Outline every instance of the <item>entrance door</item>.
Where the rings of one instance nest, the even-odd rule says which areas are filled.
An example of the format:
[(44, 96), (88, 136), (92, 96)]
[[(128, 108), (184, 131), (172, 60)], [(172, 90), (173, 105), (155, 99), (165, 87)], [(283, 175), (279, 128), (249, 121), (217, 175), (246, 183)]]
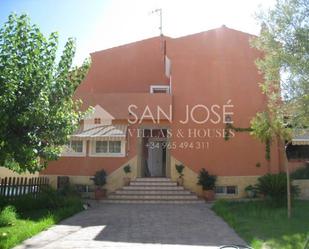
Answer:
[(148, 148), (148, 163), (149, 175), (155, 177), (163, 176), (164, 175), (163, 168), (163, 151), (162, 142), (155, 142), (155, 146), (151, 147)]

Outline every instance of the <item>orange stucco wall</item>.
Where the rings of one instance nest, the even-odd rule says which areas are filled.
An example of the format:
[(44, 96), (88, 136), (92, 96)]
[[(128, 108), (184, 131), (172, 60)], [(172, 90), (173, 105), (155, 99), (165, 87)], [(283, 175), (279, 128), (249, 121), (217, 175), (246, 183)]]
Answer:
[[(193, 106), (200, 103), (209, 106), (216, 104), (223, 106), (229, 99), (234, 106), (232, 119), (235, 127), (249, 127), (250, 119), (259, 111), (265, 109), (265, 98), (261, 93), (258, 82), (262, 82), (262, 77), (258, 72), (254, 62), (261, 54), (249, 45), (250, 35), (222, 27), (218, 29), (173, 40), (167, 42), (167, 52), (172, 61), (173, 103), (174, 113), (173, 128), (186, 130), (191, 128), (204, 129), (202, 128), (217, 129), (224, 128), (224, 124), (213, 124), (209, 122), (205, 125), (197, 125), (191, 122), (186, 125), (182, 125), (176, 120), (183, 119), (185, 105)], [(203, 167), (218, 175), (232, 176), (247, 175), (257, 175), (264, 174), (268, 169), (268, 164), (265, 160), (265, 146), (251, 136), (246, 132), (238, 132), (228, 142), (221, 138), (209, 138), (209, 150), (173, 150), (172, 155), (196, 171)], [(275, 146), (273, 146), (271, 171), (276, 172), (278, 168), (278, 156)], [(202, 139), (185, 139), (192, 141), (201, 141)], [(177, 138), (175, 140), (181, 142), (182, 138)], [(256, 167), (256, 163), (260, 163), (261, 167)]]
[(149, 86), (152, 84), (158, 84), (167, 83), (167, 79), (164, 74), (164, 64), (163, 49), (160, 37), (156, 37), (126, 45), (97, 52), (91, 54), (92, 65), (88, 74), (83, 83), (79, 87), (76, 92), (76, 96), (81, 96), (85, 93), (142, 93), (149, 92)]
[[(254, 62), (261, 54), (249, 45), (251, 35), (223, 27), (214, 30), (175, 39), (166, 38), (166, 52), (172, 63), (172, 98), (173, 120), (169, 126), (174, 131), (181, 129), (186, 132), (190, 129), (216, 129), (221, 130), (225, 127), (223, 123), (215, 124), (208, 122), (204, 124), (196, 124), (191, 121), (185, 126), (178, 121), (184, 118), (186, 105), (193, 106), (197, 104), (202, 104), (209, 107), (215, 104), (222, 106), (229, 102), (234, 105), (232, 119), (235, 127), (249, 127), (250, 119), (259, 111), (265, 108), (266, 101), (257, 83), (262, 82), (262, 77), (257, 71)], [(164, 64), (163, 43), (161, 37), (158, 37), (91, 54), (92, 65), (86, 78), (77, 90), (76, 96), (83, 99), (83, 95), (118, 93), (148, 93), (151, 84), (168, 84), (169, 80), (164, 74)], [(271, 146), (271, 163), (265, 161), (265, 146), (251, 136), (246, 132), (238, 132), (229, 141), (225, 141), (223, 137), (199, 138), (186, 137), (182, 138), (173, 135), (171, 141), (179, 145), (183, 142), (208, 142), (209, 148), (203, 150), (195, 149), (171, 149), (171, 155), (196, 172), (203, 167), (220, 176), (230, 176), (261, 175), (267, 172), (277, 172), (279, 168), (279, 161), (278, 150), (275, 143)], [(104, 168), (109, 173), (116, 169), (121, 165), (137, 154), (137, 138), (133, 136), (130, 140), (130, 150), (126, 157), (118, 158), (88, 157), (65, 157), (50, 163), (44, 174), (75, 175), (92, 175), (99, 169)], [(115, 106), (122, 102), (121, 98), (115, 98)], [(200, 119), (204, 117), (202, 113), (197, 112), (196, 117)]]

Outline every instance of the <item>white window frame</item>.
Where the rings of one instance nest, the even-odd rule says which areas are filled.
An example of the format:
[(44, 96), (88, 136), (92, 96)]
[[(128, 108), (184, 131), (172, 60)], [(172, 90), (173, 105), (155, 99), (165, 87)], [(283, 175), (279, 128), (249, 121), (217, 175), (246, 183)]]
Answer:
[(168, 95), (170, 92), (170, 86), (166, 85), (151, 85), (150, 88), (150, 93), (155, 94), (154, 91), (157, 89), (161, 90), (165, 90)]
[[(125, 157), (125, 145), (126, 141), (124, 140), (92, 140), (94, 141), (90, 141), (90, 145), (89, 156), (92, 157)], [(97, 153), (96, 150), (96, 142), (99, 141), (105, 141), (108, 143), (107, 148), (107, 152), (105, 153)], [(120, 149), (120, 153), (110, 153), (109, 150), (109, 142), (113, 142), (116, 141), (121, 142)]]
[[(99, 117), (96, 117), (92, 120), (94, 121), (93, 124), (96, 125), (101, 125), (102, 121), (103, 120)], [(98, 122), (96, 124), (96, 121), (100, 121)]]
[(61, 155), (63, 157), (85, 157), (86, 155), (86, 141), (74, 139), (73, 139), (69, 141), (70, 145), (72, 141), (81, 141), (82, 143), (82, 152), (76, 152), (71, 149), (66, 145), (64, 146), (64, 150)]
[[(215, 186), (218, 187), (222, 188), (224, 189), (223, 193), (217, 193), (215, 190), (215, 194), (218, 195), (222, 196), (224, 195), (233, 196), (237, 196), (238, 194), (238, 186), (236, 185), (224, 185), (226, 186), (218, 185), (220, 186)], [(227, 187), (235, 187), (235, 193), (227, 193)]]
[[(109, 144), (108, 141), (96, 141), (94, 142), (93, 143), (94, 147), (93, 148), (94, 151), (92, 151), (96, 154), (108, 153), (109, 148)], [(97, 152), (97, 143), (99, 142), (105, 142), (106, 144), (106, 152)]]

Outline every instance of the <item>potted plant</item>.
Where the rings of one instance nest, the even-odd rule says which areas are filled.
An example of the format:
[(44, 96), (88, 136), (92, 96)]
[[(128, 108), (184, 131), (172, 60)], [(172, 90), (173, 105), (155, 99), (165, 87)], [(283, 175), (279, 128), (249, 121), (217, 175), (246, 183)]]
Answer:
[(252, 198), (255, 197), (256, 193), (256, 190), (254, 186), (250, 185), (248, 185), (245, 189), (246, 195), (247, 193), (248, 198)]
[(124, 186), (128, 186), (130, 183), (130, 176), (129, 178), (128, 174), (131, 173), (131, 167), (130, 165), (126, 165), (123, 169), (124, 173), (125, 173), (125, 177), (123, 178)]
[(203, 197), (204, 197), (206, 201), (213, 201), (215, 196), (214, 190), (217, 177), (215, 175), (211, 175), (203, 168), (202, 168), (199, 173), (198, 180), (197, 184), (202, 186), (203, 192)]
[(102, 198), (106, 197), (106, 189), (101, 188), (106, 184), (106, 179), (107, 175), (104, 169), (101, 170), (96, 172), (94, 177), (91, 179), (93, 180), (96, 187), (94, 192), (95, 196), (95, 199), (97, 200), (104, 199)]
[(176, 163), (175, 167), (177, 172), (178, 172), (179, 176), (177, 179), (177, 185), (179, 186), (183, 186), (184, 182), (183, 176), (184, 176), (183, 172), (184, 168), (184, 165), (181, 164), (177, 165)]

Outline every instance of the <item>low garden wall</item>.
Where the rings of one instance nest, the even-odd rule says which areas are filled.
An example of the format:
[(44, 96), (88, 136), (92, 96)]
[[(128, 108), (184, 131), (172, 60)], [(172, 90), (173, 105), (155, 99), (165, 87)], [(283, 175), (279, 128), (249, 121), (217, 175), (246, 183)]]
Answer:
[(301, 179), (297, 180), (293, 180), (293, 185), (298, 186), (300, 190), (300, 196), (298, 196), (302, 199), (309, 199), (309, 179)]

